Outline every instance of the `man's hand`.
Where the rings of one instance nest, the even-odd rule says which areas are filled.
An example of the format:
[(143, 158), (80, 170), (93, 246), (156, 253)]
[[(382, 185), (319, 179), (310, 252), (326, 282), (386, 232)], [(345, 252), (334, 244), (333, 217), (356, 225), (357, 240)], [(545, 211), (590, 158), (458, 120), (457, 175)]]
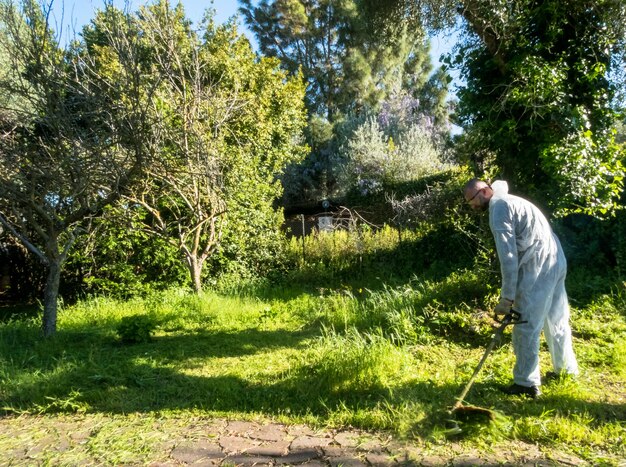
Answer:
[(513, 303), (513, 301), (505, 298), (501, 298), (499, 302), (496, 306), (494, 310), (496, 316), (505, 315), (510, 313)]

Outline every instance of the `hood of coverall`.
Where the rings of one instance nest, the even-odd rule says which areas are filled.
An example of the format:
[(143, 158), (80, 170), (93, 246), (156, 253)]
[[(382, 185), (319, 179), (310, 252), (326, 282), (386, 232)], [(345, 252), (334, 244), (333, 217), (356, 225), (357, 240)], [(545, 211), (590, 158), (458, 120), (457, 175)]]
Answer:
[(493, 189), (493, 194), (492, 198), (501, 198), (507, 195), (508, 193), (508, 184), (506, 181), (500, 180), (495, 180), (491, 185), (492, 191)]

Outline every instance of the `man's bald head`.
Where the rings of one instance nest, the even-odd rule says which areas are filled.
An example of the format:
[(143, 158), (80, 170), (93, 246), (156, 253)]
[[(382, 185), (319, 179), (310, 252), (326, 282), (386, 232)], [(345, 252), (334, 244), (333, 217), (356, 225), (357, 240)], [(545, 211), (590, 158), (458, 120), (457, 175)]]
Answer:
[(466, 183), (464, 189), (464, 196), (466, 201), (472, 209), (483, 211), (487, 209), (490, 200), (493, 194), (491, 187), (484, 181), (477, 178), (473, 178)]
[(464, 187), (464, 194), (467, 194), (469, 192), (473, 193), (474, 192), (481, 189), (489, 187), (489, 186), (486, 182), (482, 180), (477, 178), (473, 178), (466, 183)]

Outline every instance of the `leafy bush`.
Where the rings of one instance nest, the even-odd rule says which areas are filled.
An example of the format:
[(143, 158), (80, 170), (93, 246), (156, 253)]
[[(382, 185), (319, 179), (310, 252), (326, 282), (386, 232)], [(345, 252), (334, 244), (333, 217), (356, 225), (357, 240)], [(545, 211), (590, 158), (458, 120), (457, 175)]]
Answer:
[(123, 343), (144, 343), (150, 341), (153, 333), (158, 326), (158, 322), (154, 317), (147, 315), (124, 316), (115, 330)]
[(370, 118), (357, 128), (344, 146), (342, 152), (344, 164), (337, 169), (340, 183), (346, 191), (355, 191), (363, 195), (380, 192), (387, 186), (421, 178), (445, 170), (448, 166), (443, 160), (443, 154), (436, 146), (431, 131), (421, 123), (414, 123), (398, 135), (396, 140), (384, 130), (376, 119)]
[[(128, 219), (123, 217), (125, 209), (121, 206), (107, 209), (104, 216), (94, 222), (94, 235), (80, 237), (68, 258), (61, 290), (64, 297), (71, 298), (88, 295), (104, 295), (123, 298), (149, 294), (153, 290), (160, 290), (188, 283), (188, 272), (184, 267), (176, 248), (162, 239), (147, 235), (139, 226), (139, 218)], [(136, 216), (145, 216), (145, 213), (136, 212)]]

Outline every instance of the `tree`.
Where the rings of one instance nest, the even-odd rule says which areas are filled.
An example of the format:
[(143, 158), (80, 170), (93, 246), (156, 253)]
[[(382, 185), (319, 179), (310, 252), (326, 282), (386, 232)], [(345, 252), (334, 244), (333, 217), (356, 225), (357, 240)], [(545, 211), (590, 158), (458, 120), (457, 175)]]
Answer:
[[(103, 208), (118, 199), (123, 191), (140, 175), (146, 148), (124, 146), (124, 138), (135, 131), (137, 126), (148, 126), (139, 111), (129, 113), (124, 105), (106, 106), (98, 92), (103, 86), (120, 86), (120, 75), (114, 80), (95, 74), (88, 55), (78, 55), (73, 50), (60, 48), (47, 21), (48, 11), (34, 0), (23, 0), (21, 13), (10, 3), (2, 3), (0, 22), (3, 27), (2, 45), (11, 70), (0, 77), (0, 89), (14, 98), (5, 104), (2, 137), (0, 141), (0, 222), (46, 265), (48, 271), (44, 295), (44, 306), (42, 324), (44, 336), (51, 336), (56, 330), (59, 285), (62, 268), (77, 237), (87, 228), (89, 219), (99, 214)], [(127, 76), (139, 72), (130, 61), (126, 70)]]
[[(130, 214), (139, 207), (147, 212), (142, 226), (145, 230), (166, 240), (179, 250), (189, 271), (194, 290), (202, 292), (202, 272), (206, 261), (222, 245), (224, 231), (241, 224), (245, 205), (260, 217), (273, 216), (272, 202), (281, 195), (277, 178), (285, 164), (300, 159), (303, 150), (298, 137), (304, 121), (302, 84), (298, 78), (287, 78), (275, 59), (257, 59), (248, 42), (232, 25), (216, 27), (209, 15), (205, 18), (203, 37), (192, 30), (181, 5), (171, 9), (168, 1), (160, 1), (141, 9), (132, 21), (133, 27), (116, 34), (139, 35), (147, 62), (162, 79), (145, 105), (154, 116), (152, 130), (144, 135), (155, 157), (146, 170), (146, 177), (125, 196)], [(121, 14), (112, 10), (103, 12), (86, 35), (89, 41), (103, 36), (110, 37), (115, 25), (108, 20)], [(110, 67), (116, 70), (119, 54), (109, 50), (116, 45), (103, 43), (98, 46), (100, 61), (113, 57)], [(263, 227), (276, 230), (276, 220)], [(249, 239), (254, 236), (247, 233), (243, 238)], [(121, 42), (131, 42), (128, 37)]]
[(278, 57), (285, 69), (294, 74), (300, 69), (308, 85), (306, 97), (310, 117), (307, 130), (307, 141), (312, 151), (303, 166), (291, 168), (284, 182), (285, 187), (290, 190), (290, 202), (294, 204), (305, 189), (304, 198), (327, 197), (336, 189), (332, 175), (339, 143), (337, 139), (337, 128), (346, 118), (359, 118), (362, 113), (376, 112), (383, 101), (405, 89), (421, 102), (421, 111), (435, 116), (444, 133), (448, 128), (445, 101), (446, 78), (437, 73), (431, 77), (432, 68), (428, 54), (429, 46), (421, 25), (376, 20), (377, 3), (366, 0), (263, 0), (258, 2), (240, 0), (241, 11), (248, 26), (256, 36), (261, 50), (265, 55)]
[(514, 8), (499, 7), (480, 11), (481, 17), (466, 13), (472, 33), (482, 38), (480, 42), (470, 40), (459, 48), (459, 58), (464, 60), (464, 76), (468, 85), (460, 91), (459, 116), (468, 129), (468, 135), (492, 152), (503, 175), (560, 214), (575, 211), (602, 215), (612, 210), (623, 187), (623, 152), (615, 142), (614, 131), (616, 114), (613, 107), (615, 87), (609, 80), (609, 74), (617, 56), (615, 48), (623, 27), (614, 23), (614, 14), (625, 18), (626, 6), (610, 1), (591, 2), (578, 0), (565, 1), (544, 0), (517, 2)]
[(266, 55), (278, 57), (285, 68), (293, 74), (300, 69), (308, 83), (307, 102), (309, 111), (332, 122), (339, 116), (367, 107), (376, 107), (380, 101), (389, 95), (400, 90), (405, 80), (412, 80), (416, 89), (421, 89), (428, 78), (431, 68), (427, 56), (428, 46), (421, 28), (410, 28), (405, 23), (397, 26), (385, 25), (387, 33), (384, 37), (379, 34), (380, 27), (373, 22), (367, 2), (356, 0), (291, 0), (261, 1), (255, 7), (251, 0), (241, 0), (241, 10), (248, 25), (257, 37), (261, 51)]
[(613, 141), (615, 110), (624, 106), (616, 98), (624, 88), (623, 71), (626, 37), (626, 4), (618, 0), (521, 0), (514, 2), (483, 0), (384, 0), (377, 5), (380, 16), (399, 21), (423, 21), (430, 27), (435, 29), (459, 23), (465, 34), (449, 64), (459, 67), (467, 84), (459, 92), (458, 116), (465, 129), (462, 139), (464, 150), (479, 165), (492, 165), (491, 175), (503, 175), (560, 214), (576, 211), (600, 215), (612, 210), (622, 190), (622, 149)]
[(346, 131), (345, 142), (339, 149), (341, 161), (337, 168), (343, 189), (364, 195), (391, 190), (400, 184), (410, 182), (442, 171), (450, 167), (444, 163), (445, 155), (442, 142), (438, 140), (439, 133), (433, 123), (433, 119), (419, 111), (420, 102), (406, 93), (401, 93), (383, 102), (378, 114), (366, 116), (352, 123), (356, 127)]

